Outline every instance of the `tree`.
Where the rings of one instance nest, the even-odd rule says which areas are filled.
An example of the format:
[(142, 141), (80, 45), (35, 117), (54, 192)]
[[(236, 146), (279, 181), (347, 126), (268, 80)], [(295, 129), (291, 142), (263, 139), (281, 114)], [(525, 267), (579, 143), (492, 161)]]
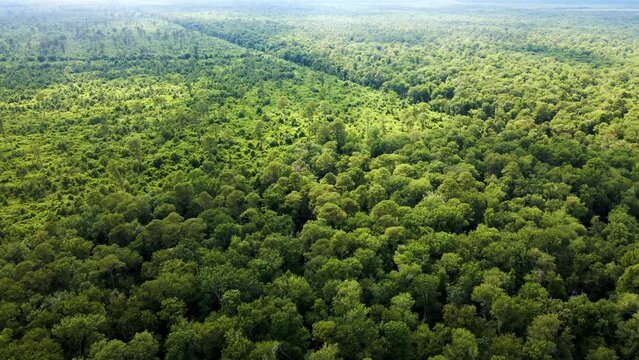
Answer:
[(389, 346), (386, 352), (394, 358), (399, 359), (409, 359), (411, 352), (411, 340), (412, 342), (411, 332), (407, 324), (401, 321), (391, 321), (382, 325), (381, 330), (384, 337), (388, 342)]
[(226, 342), (227, 344), (222, 353), (222, 359), (235, 360), (242, 360), (248, 358), (249, 354), (253, 351), (255, 345), (249, 340), (240, 332), (236, 330), (229, 330), (225, 335)]
[(97, 360), (124, 360), (128, 359), (127, 345), (123, 342), (119, 340), (102, 340), (92, 345), (91, 350), (89, 358)]
[(341, 356), (345, 359), (356, 359), (368, 357), (372, 354), (383, 353), (383, 345), (379, 343), (379, 336), (378, 329), (374, 322), (367, 318), (368, 310), (363, 305), (359, 304), (352, 308), (343, 316), (337, 318), (334, 340), (339, 347)]
[(193, 325), (188, 323), (184, 319), (171, 327), (171, 330), (166, 339), (165, 347), (166, 351), (166, 359), (177, 360), (188, 360), (197, 358), (197, 347), (200, 340), (198, 332), (194, 329)]
[(0, 118), (0, 132), (3, 136), (5, 140), (7, 140), (7, 136), (6, 131), (4, 125), (4, 120), (1, 116)]
[(209, 159), (210, 160), (214, 160), (217, 150), (218, 142), (217, 138), (210, 134), (208, 134), (203, 137), (203, 146), (206, 153)]
[(175, 202), (176, 208), (180, 214), (185, 215), (187, 211), (191, 208), (191, 204), (194, 196), (194, 192), (193, 187), (190, 183), (181, 183), (175, 185), (174, 189), (175, 197)]
[(630, 266), (625, 269), (621, 277), (619, 277), (617, 288), (619, 292), (627, 292), (631, 293), (639, 291), (639, 264)]
[(255, 347), (250, 353), (248, 357), (249, 360), (277, 360), (278, 356), (282, 356), (284, 354), (280, 354), (281, 350), (280, 351), (281, 344), (276, 341), (267, 341), (255, 343)]
[(238, 269), (228, 264), (224, 264), (211, 267), (206, 267), (202, 268), (198, 275), (197, 281), (203, 298), (204, 305), (211, 306), (210, 301), (215, 301), (220, 302), (223, 294), (228, 290), (237, 289), (245, 296), (250, 298), (261, 292), (262, 284), (255, 278), (255, 274), (248, 270), (244, 269)]
[(157, 341), (151, 333), (145, 331), (140, 333), (136, 333), (132, 340), (127, 344), (127, 353), (128, 359), (135, 360), (154, 360), (158, 359), (159, 345)]
[(312, 352), (308, 355), (308, 360), (339, 360), (342, 358), (338, 356), (339, 352), (339, 347), (334, 344), (324, 344), (323, 347), (316, 351)]
[(343, 121), (344, 120), (339, 119), (335, 120), (332, 124), (332, 129), (334, 133), (333, 139), (337, 144), (337, 149), (341, 151), (341, 150), (344, 146), (346, 144), (347, 134), (346, 130), (346, 126)]
[(621, 342), (621, 346), (620, 350), (625, 359), (629, 359), (636, 358), (639, 353), (639, 311), (632, 316), (632, 318), (624, 322), (620, 323), (617, 331), (617, 335)]
[(562, 337), (567, 336), (561, 330), (562, 322), (556, 314), (544, 314), (535, 317), (528, 328), (528, 335), (527, 340), (524, 346), (524, 353), (527, 358), (534, 359), (552, 359), (567, 351), (569, 349), (562, 349), (558, 347), (562, 342)]
[(52, 334), (63, 342), (69, 350), (70, 355), (85, 355), (92, 343), (100, 339), (104, 335), (99, 331), (106, 324), (106, 319), (103, 315), (97, 314), (84, 315), (84, 314), (63, 317), (60, 322), (52, 328)]
[[(63, 350), (59, 343), (50, 337), (49, 331), (43, 328), (35, 328), (26, 331), (15, 350), (15, 358), (30, 359), (59, 360), (64, 358)], [(7, 344), (2, 342), (3, 335), (0, 335), (0, 348), (6, 348), (8, 351), (10, 348)], [(11, 329), (6, 329), (3, 333), (4, 334)], [(0, 350), (0, 354), (4, 353)]]
[(515, 360), (522, 359), (523, 349), (523, 343), (521, 339), (512, 334), (504, 334), (494, 338), (490, 346), (488, 353), (493, 358), (499, 358), (510, 359)]
[(422, 321), (428, 320), (428, 315), (436, 314), (440, 308), (439, 296), (441, 295), (439, 289), (441, 281), (437, 275), (425, 274), (419, 274), (412, 279), (410, 289), (410, 293), (415, 300), (415, 304), (422, 309)]
[(329, 224), (334, 227), (341, 225), (346, 219), (347, 215), (339, 206), (332, 203), (326, 203), (319, 208), (317, 212), (317, 217), (320, 219), (324, 219)]
[(479, 355), (479, 352), (477, 340), (474, 334), (465, 329), (459, 328), (451, 330), (451, 335), (452, 339), (450, 344), (446, 345), (443, 353), (446, 358), (451, 359), (457, 359), (466, 360), (477, 359)]
[(602, 346), (590, 351), (587, 356), (585, 360), (618, 360), (619, 358), (616, 352), (615, 351), (604, 346)]

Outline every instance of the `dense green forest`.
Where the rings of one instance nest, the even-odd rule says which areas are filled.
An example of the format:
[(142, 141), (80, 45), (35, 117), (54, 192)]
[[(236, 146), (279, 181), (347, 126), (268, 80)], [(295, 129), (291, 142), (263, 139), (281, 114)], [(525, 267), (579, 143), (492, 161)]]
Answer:
[(209, 5), (26, 5), (0, 2), (0, 359), (79, 359), (114, 360), (178, 359), (323, 360), (339, 359), (526, 360), (561, 359), (614, 360), (639, 359), (639, 10), (565, 8), (466, 5), (427, 7), (414, 4), (354, 2), (347, 6), (232, 2)]

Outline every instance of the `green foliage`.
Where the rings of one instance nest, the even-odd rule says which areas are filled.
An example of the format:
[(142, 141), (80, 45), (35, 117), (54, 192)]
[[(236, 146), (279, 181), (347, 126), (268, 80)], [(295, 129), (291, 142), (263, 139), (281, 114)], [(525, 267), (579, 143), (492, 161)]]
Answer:
[(277, 7), (257, 11), (235, 4), (193, 7), (144, 5), (125, 7), (0, 5), (0, 359), (307, 359), (311, 360), (366, 359), (636, 359), (639, 355), (639, 171), (637, 20), (631, 12), (510, 10), (478, 11), (481, 7), (427, 9), (399, 2), (382, 11), (375, 5), (341, 5), (339, 11), (319, 5), (297, 4), (293, 11)]

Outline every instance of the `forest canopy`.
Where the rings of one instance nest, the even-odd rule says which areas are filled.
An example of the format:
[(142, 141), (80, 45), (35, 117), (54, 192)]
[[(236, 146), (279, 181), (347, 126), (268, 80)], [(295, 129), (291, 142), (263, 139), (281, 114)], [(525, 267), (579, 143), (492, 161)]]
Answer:
[(639, 359), (639, 12), (631, 2), (501, 1), (418, 4), (413, 2), (302, 3), (261, 1), (121, 4), (102, 2), (1, 2), (0, 7), (0, 359), (66, 359), (125, 360), (181, 359), (328, 360), (332, 359), (533, 360), (551, 359), (628, 360)]

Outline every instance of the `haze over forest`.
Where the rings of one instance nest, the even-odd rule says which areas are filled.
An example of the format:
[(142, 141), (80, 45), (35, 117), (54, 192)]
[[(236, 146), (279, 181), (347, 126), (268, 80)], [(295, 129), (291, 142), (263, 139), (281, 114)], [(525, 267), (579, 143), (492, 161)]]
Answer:
[(213, 8), (218, 7), (256, 7), (273, 6), (284, 7), (288, 6), (295, 7), (323, 7), (346, 8), (355, 6), (363, 8), (370, 8), (394, 6), (399, 7), (456, 7), (460, 8), (477, 7), (542, 8), (588, 8), (599, 9), (603, 8), (632, 9), (638, 8), (636, 1), (632, 0), (612, 0), (608, 1), (594, 0), (540, 0), (536, 1), (524, 0), (431, 0), (421, 1), (407, 0), (399, 1), (377, 0), (354, 0), (348, 1), (330, 0), (326, 1), (314, 0), (305, 1), (293, 0), (188, 0), (184, 1), (166, 0), (135, 0), (131, 1), (117, 0), (110, 1), (104, 0), (24, 0), (20, 1), (12, 0), (1, 0), (0, 5), (4, 6), (57, 5), (116, 5), (139, 6), (162, 6), (181, 7), (200, 6)]

